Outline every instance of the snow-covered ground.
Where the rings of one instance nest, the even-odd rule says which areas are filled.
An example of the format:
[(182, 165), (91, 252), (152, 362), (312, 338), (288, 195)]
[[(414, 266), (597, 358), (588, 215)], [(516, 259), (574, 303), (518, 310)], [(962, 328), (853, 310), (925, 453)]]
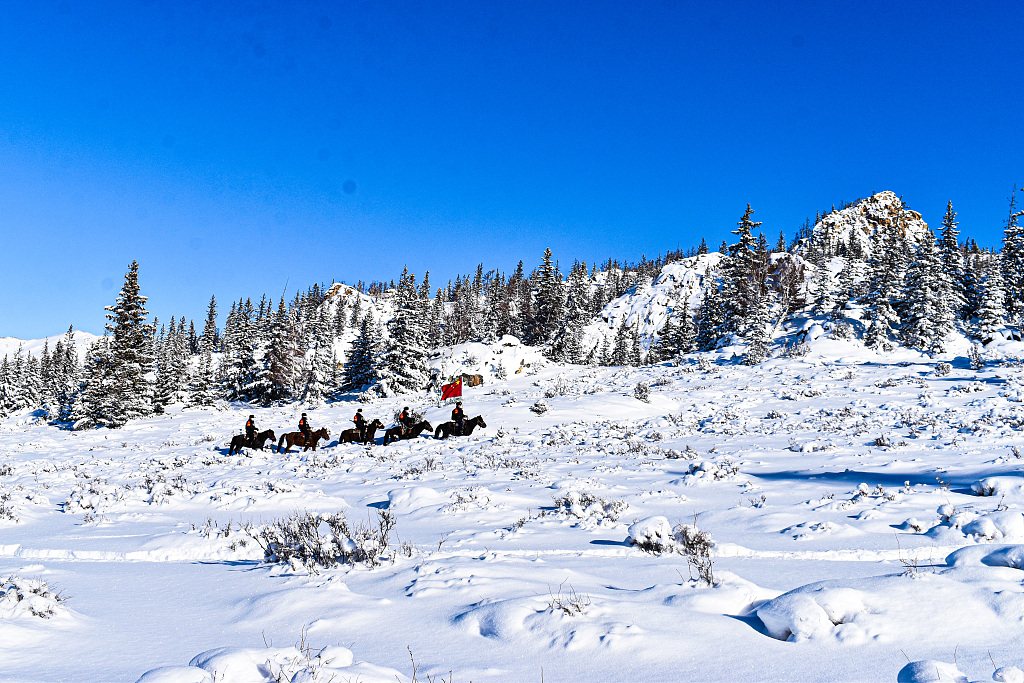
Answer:
[[(451, 410), (430, 405), (424, 395), (365, 403), (336, 403), (310, 411), (312, 424), (330, 429), (331, 441), (317, 452), (227, 454), (227, 443), (252, 411), (261, 430), (294, 431), (300, 406), (252, 409), (241, 405), (206, 411), (179, 409), (117, 430), (60, 431), (23, 412), (0, 423), (0, 578), (0, 626), (0, 679), (21, 681), (295, 681), (454, 680), (458, 681), (893, 680), (910, 659), (946, 661), (975, 680), (991, 680), (993, 666), (1024, 666), (1020, 626), (1024, 615), (1024, 368), (1004, 355), (977, 372), (960, 356), (949, 371), (909, 351), (888, 358), (838, 349), (746, 367), (710, 356), (677, 366), (606, 368), (553, 365), (526, 347), (473, 344), (449, 350), (437, 361), (449, 375), (459, 369), (483, 373), (485, 385), (465, 390), (467, 415), (483, 415), (488, 426), (470, 436), (441, 442), (427, 437), (383, 446), (338, 445), (337, 437), (358, 406), (388, 424), (404, 404), (421, 411), (435, 427)], [(383, 511), (393, 516), (393, 561), (318, 571), (269, 562), (249, 532), (297, 512), (344, 513), (352, 525), (375, 523)], [(711, 534), (714, 586), (701, 581), (683, 553), (686, 523)], [(647, 553), (627, 540), (632, 535), (663, 550)], [(1024, 353), (1024, 346), (1007, 343), (1001, 352)]]

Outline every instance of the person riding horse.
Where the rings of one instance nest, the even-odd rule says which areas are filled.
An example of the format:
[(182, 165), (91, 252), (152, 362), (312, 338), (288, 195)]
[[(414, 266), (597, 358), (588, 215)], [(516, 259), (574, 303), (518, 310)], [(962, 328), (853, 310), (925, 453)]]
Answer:
[(367, 423), (362, 414), (362, 409), (359, 408), (352, 420), (355, 424), (355, 428), (359, 430), (361, 441), (365, 441), (366, 437)]
[(408, 406), (403, 408), (398, 420), (402, 429), (403, 435), (409, 433), (412, 428), (416, 423), (416, 421), (411, 414)]
[(257, 433), (257, 430), (254, 419), (254, 415), (250, 415), (245, 425), (245, 429), (246, 439), (248, 443), (253, 443)]
[(456, 406), (453, 410), (451, 415), (453, 423), (454, 421), (457, 429), (456, 435), (462, 436), (463, 428), (466, 417), (462, 407), (462, 401), (457, 401)]
[(311, 437), (311, 428), (308, 422), (307, 418), (307, 414), (303, 412), (300, 419), (298, 426), (299, 431), (301, 432), (308, 443)]

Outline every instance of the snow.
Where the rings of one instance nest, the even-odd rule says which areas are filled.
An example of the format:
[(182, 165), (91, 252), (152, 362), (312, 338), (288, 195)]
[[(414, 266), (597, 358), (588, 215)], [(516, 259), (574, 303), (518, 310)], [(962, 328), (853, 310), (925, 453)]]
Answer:
[[(481, 374), (485, 383), (464, 390), (467, 415), (485, 415), (488, 428), (442, 442), (426, 436), (385, 446), (339, 445), (335, 436), (350, 423), (353, 403), (260, 408), (224, 403), (202, 410), (171, 406), (165, 415), (132, 421), (119, 430), (62, 431), (23, 411), (0, 422), (0, 577), (25, 589), (0, 595), (0, 679), (23, 681), (322, 681), (427, 680), (519, 681), (544, 680), (1020, 680), (1019, 624), (1024, 617), (1024, 464), (1013, 452), (1021, 437), (1024, 344), (1007, 339), (988, 345), (984, 369), (972, 371), (961, 350), (933, 359), (905, 349), (883, 357), (825, 333), (804, 357), (774, 358), (754, 368), (734, 363), (728, 349), (677, 365), (625, 368), (558, 365), (514, 339), (444, 348), (430, 363), (442, 374)], [(306, 568), (266, 562), (257, 530), (298, 512), (345, 515), (351, 526), (372, 527), (389, 514), (395, 524), (383, 563)], [(227, 453), (227, 443), (253, 412), (259, 427), (291, 432), (302, 409), (334, 436), (317, 451)], [(360, 403), (365, 415), (391, 424), (396, 410), (407, 404), (435, 425), (451, 413), (421, 394)], [(710, 534), (714, 582), (701, 581), (680, 545), (690, 524)], [(650, 386), (649, 403), (633, 397), (639, 381)], [(937, 362), (951, 363), (949, 375), (935, 374)]]

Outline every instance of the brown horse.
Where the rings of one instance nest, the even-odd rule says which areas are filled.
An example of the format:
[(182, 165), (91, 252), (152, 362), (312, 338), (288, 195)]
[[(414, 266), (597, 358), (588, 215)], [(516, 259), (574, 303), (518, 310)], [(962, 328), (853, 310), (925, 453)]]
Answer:
[[(278, 445), (278, 452), (288, 452), (292, 446), (304, 446), (303, 451), (307, 451), (311, 448), (316, 451), (318, 441), (322, 439), (326, 440), (330, 438), (327, 428), (322, 428), (312, 433), (308, 444), (303, 433), (299, 432), (284, 433), (280, 439)], [(287, 441), (287, 447), (282, 446)]]
[(424, 431), (432, 431), (432, 427), (429, 422), (424, 420), (415, 425), (408, 431), (403, 433), (403, 429), (400, 425), (387, 430), (384, 436), (384, 444), (386, 445), (391, 442), (399, 440), (404, 440), (416, 438)]
[(229, 456), (239, 452), (243, 447), (253, 449), (263, 450), (267, 440), (276, 441), (276, 436), (273, 430), (267, 430), (257, 434), (251, 442), (245, 435), (237, 435), (232, 438), (229, 448)]
[(375, 432), (379, 429), (383, 429), (384, 425), (379, 419), (375, 419), (366, 425), (366, 435), (365, 440), (360, 438), (360, 430), (356, 428), (348, 429), (341, 432), (339, 439), (339, 443), (374, 443), (375, 437)]
[(452, 421), (439, 424), (435, 431), (435, 438), (441, 439), (445, 439), (451, 436), (469, 436), (477, 426), (486, 429), (486, 425), (481, 415), (475, 417), (464, 422), (462, 434), (457, 434), (456, 423)]

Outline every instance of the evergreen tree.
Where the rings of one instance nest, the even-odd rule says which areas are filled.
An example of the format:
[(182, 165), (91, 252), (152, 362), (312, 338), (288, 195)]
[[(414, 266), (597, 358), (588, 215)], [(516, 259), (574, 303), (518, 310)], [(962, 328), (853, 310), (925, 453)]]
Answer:
[(670, 311), (665, 324), (660, 331), (658, 341), (652, 345), (649, 358), (655, 362), (668, 360), (683, 354), (693, 352), (696, 339), (696, 327), (689, 306), (689, 298), (687, 298), (678, 310), (674, 309)]
[(948, 299), (948, 306), (956, 317), (963, 319), (966, 313), (967, 307), (966, 280), (963, 254), (960, 248), (958, 237), (959, 231), (957, 227), (956, 214), (952, 208), (952, 202), (949, 200), (942, 224), (943, 228), (941, 238), (940, 251), (948, 289), (945, 295)]
[(745, 338), (747, 342), (747, 348), (744, 358), (744, 364), (753, 365), (763, 362), (768, 356), (771, 339), (769, 325), (770, 327), (771, 308), (770, 295), (766, 293), (755, 294), (755, 298), (750, 308), (750, 316), (748, 328)]
[(906, 279), (907, 295), (907, 312), (903, 330), (903, 337), (907, 346), (921, 350), (933, 355), (944, 351), (946, 338), (953, 328), (953, 315), (950, 305), (949, 288), (942, 256), (930, 232), (917, 247), (915, 258), (908, 269)]
[(1002, 274), (1007, 318), (1011, 320), (1024, 313), (1024, 225), (1020, 224), (1018, 219), (1024, 215), (1024, 211), (1016, 210), (1015, 200), (1016, 188), (1014, 188), (1010, 200), (1010, 211), (1004, 231), (1004, 238), (1000, 258), (1002, 266)]
[(125, 282), (115, 304), (108, 307), (106, 331), (110, 334), (110, 362), (116, 385), (116, 409), (109, 417), (107, 427), (119, 427), (129, 420), (146, 416), (152, 412), (152, 385), (147, 375), (151, 372), (153, 364), (152, 351), (153, 328), (145, 322), (148, 311), (144, 308), (147, 298), (139, 293), (137, 262), (133, 261), (125, 278)]
[(380, 378), (377, 370), (377, 366), (383, 347), (380, 331), (373, 317), (372, 309), (367, 311), (366, 315), (360, 323), (359, 332), (350, 349), (343, 367), (340, 390), (352, 392), (360, 391), (367, 387), (375, 384)]
[(543, 344), (551, 340), (559, 328), (563, 314), (564, 298), (561, 277), (552, 261), (552, 252), (548, 247), (544, 253), (541, 264), (536, 274), (536, 308), (533, 318), (533, 333), (529, 341), (538, 344)]
[(748, 203), (746, 210), (733, 233), (738, 238), (736, 243), (728, 247), (728, 256), (723, 260), (722, 271), (722, 300), (724, 307), (723, 331), (727, 333), (737, 332), (742, 333), (749, 306), (757, 295), (760, 287), (756, 280), (760, 265), (756, 247), (757, 243), (752, 231), (762, 224), (752, 220), (753, 210)]
[(881, 231), (872, 247), (872, 270), (866, 298), (871, 314), (872, 323), (865, 336), (865, 344), (869, 347), (885, 351), (891, 350), (894, 345), (892, 339), (898, 329), (901, 319), (897, 309), (902, 305), (900, 301), (904, 287), (906, 245), (902, 236), (904, 226), (898, 218), (893, 225)]
[(585, 263), (576, 262), (570, 272), (562, 323), (552, 342), (551, 356), (566, 363), (580, 363), (583, 359), (582, 339), (584, 327), (589, 319), (589, 279)]
[(378, 386), (381, 393), (387, 396), (421, 391), (429, 379), (428, 354), (422, 321), (424, 317), (420, 299), (417, 294), (414, 276), (403, 269), (396, 294), (396, 308), (394, 316), (387, 324), (389, 336), (380, 369), (381, 376)]
[(1000, 255), (993, 254), (988, 264), (982, 284), (982, 293), (980, 307), (978, 313), (978, 326), (979, 336), (984, 340), (990, 339), (1006, 325), (1006, 312), (1004, 284), (1002, 275), (1003, 269)]
[(704, 277), (705, 289), (697, 317), (697, 329), (696, 346), (699, 351), (710, 351), (716, 348), (719, 341), (724, 335), (725, 320), (723, 294), (717, 282), (717, 272), (712, 270)]
[(97, 427), (106, 427), (115, 428), (123, 424), (123, 412), (119, 404), (120, 385), (115, 373), (112, 359), (111, 342), (109, 335), (105, 335), (88, 347), (82, 375), (82, 382), (71, 411), (71, 419), (76, 430)]

